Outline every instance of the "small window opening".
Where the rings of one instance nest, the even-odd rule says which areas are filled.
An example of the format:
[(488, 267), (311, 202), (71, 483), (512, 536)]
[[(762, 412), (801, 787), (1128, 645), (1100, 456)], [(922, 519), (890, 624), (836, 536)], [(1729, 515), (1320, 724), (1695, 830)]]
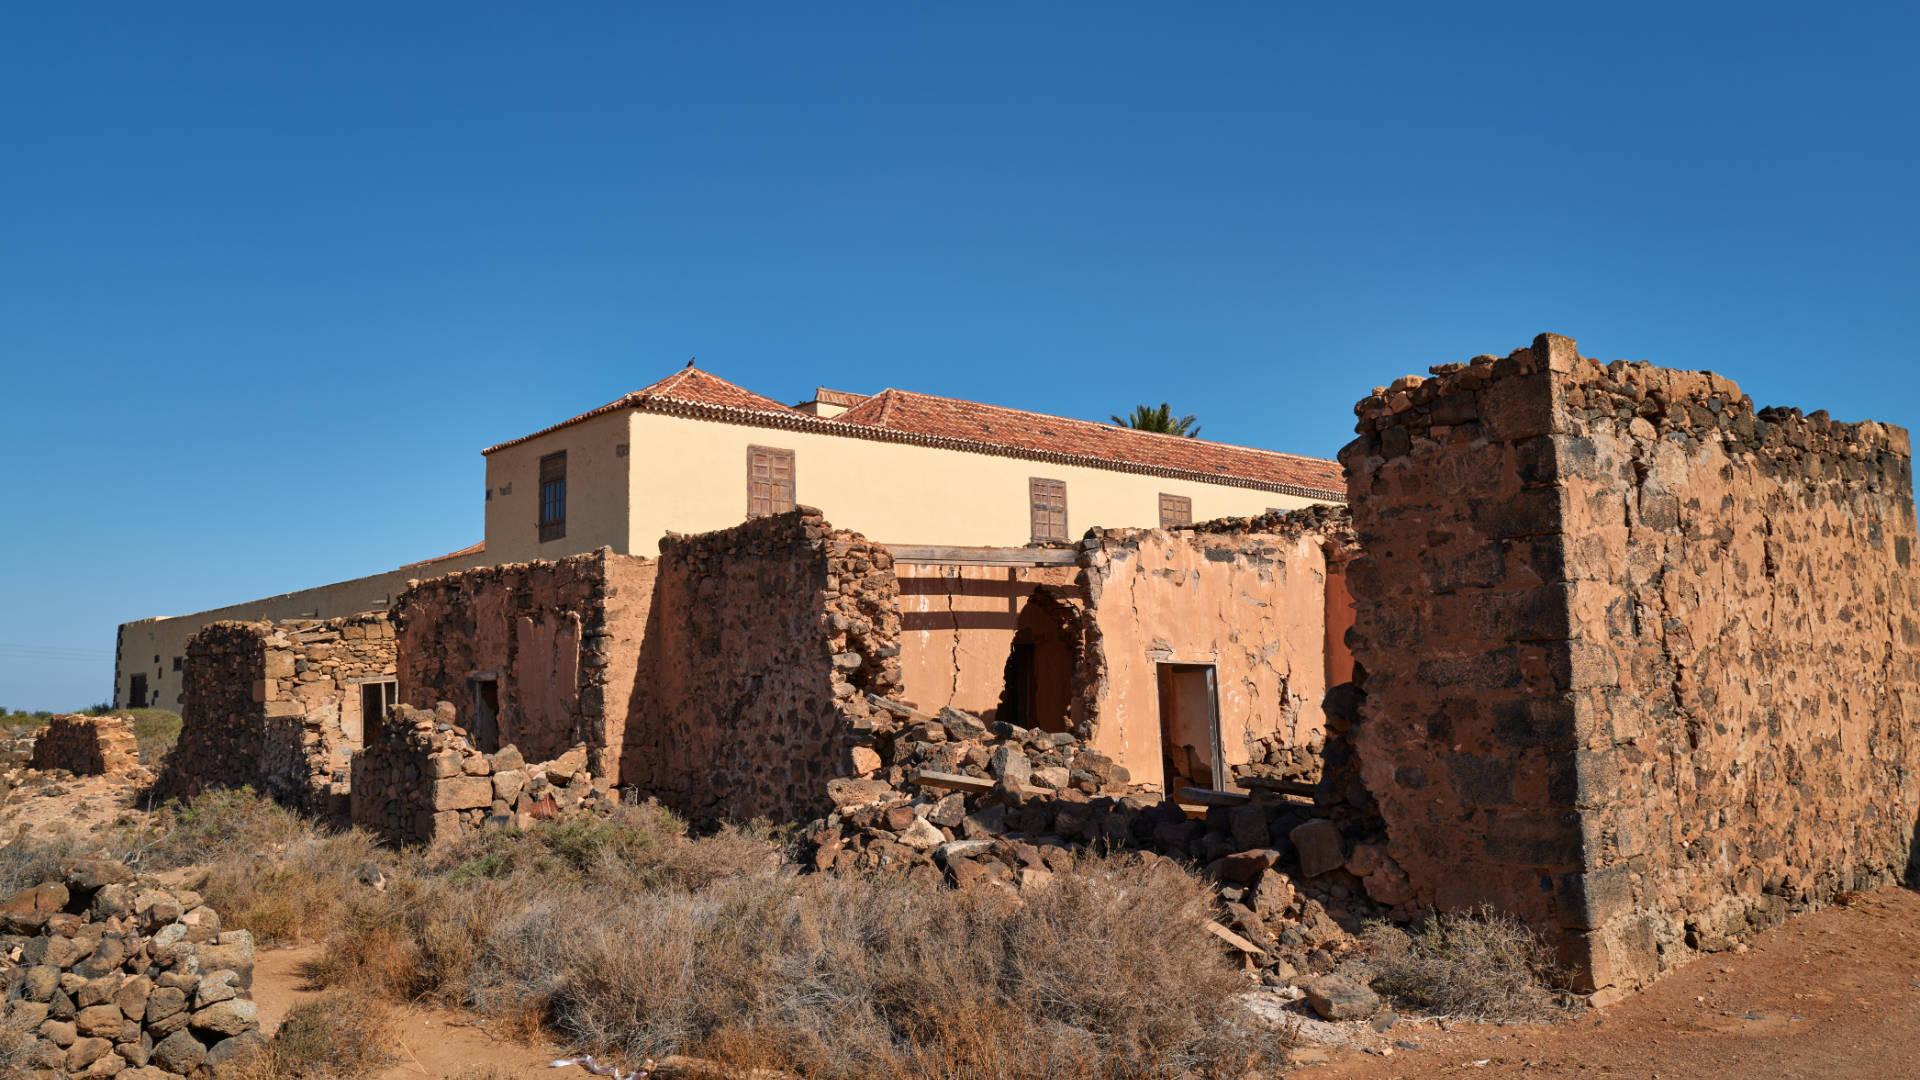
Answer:
[(1159, 498), (1159, 519), (1161, 529), (1173, 529), (1192, 526), (1192, 503), (1189, 497), (1160, 493)]
[(566, 451), (543, 456), (540, 460), (540, 480), (539, 539), (543, 542), (564, 538), (566, 517)]
[(748, 518), (761, 517), (791, 511), (795, 506), (795, 469), (794, 452), (790, 449), (750, 446), (748, 450)]
[(1049, 542), (1066, 541), (1068, 537), (1066, 487), (1063, 481), (1041, 478), (1030, 478), (1029, 484), (1031, 519), (1031, 538), (1033, 542)]

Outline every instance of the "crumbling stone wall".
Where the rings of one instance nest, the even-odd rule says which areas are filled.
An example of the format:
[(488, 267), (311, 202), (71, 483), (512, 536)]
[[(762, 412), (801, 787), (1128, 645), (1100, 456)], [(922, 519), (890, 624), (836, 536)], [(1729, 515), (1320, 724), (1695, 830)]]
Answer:
[(29, 767), (43, 771), (62, 769), (77, 775), (99, 775), (131, 772), (140, 768), (137, 740), (123, 716), (102, 716), (58, 715), (50, 718), (35, 738)]
[(697, 821), (761, 816), (802, 821), (829, 805), (826, 782), (874, 767), (870, 746), (873, 708), (865, 695), (896, 696), (899, 684), (899, 613), (892, 557), (883, 546), (827, 524), (818, 511), (804, 507), (709, 534), (663, 537), (653, 607), (633, 696), (620, 777)]
[(1322, 704), (1328, 688), (1350, 678), (1350, 660), (1329, 634), (1344, 636), (1345, 619), (1328, 614), (1345, 608), (1344, 567), (1353, 546), (1349, 515), (1342, 507), (1319, 507), (1250, 519), (1228, 519), (1182, 530), (1094, 529), (1080, 547), (1092, 622), (1087, 630), (1090, 658), (1084, 686), (1092, 745), (1126, 766), (1139, 783), (1162, 784), (1161, 729), (1165, 722), (1157, 673), (1163, 664), (1213, 665), (1222, 755), (1228, 772), (1215, 786), (1252, 776), (1312, 781), (1318, 778), (1326, 725)]
[(1916, 687), (1915, 521), (1908, 436), (1899, 428), (1754, 407), (1734, 383), (1716, 375), (1580, 358), (1570, 340), (1543, 334), (1532, 348), (1399, 380), (1358, 405), (1360, 437), (1343, 452), (1363, 556), (1350, 567), (1356, 658), (1367, 674), (1356, 743), (1398, 860), (1420, 900), (1454, 908), (1487, 900), (1560, 932), (1565, 952), (1596, 986), (1643, 984), (1696, 949), (1716, 949), (1840, 890), (1894, 880), (1907, 872), (1920, 805), (1920, 688)]
[(352, 821), (392, 843), (446, 844), (491, 824), (527, 826), (567, 810), (608, 810), (619, 801), (607, 780), (590, 772), (588, 747), (581, 743), (550, 761), (529, 764), (512, 744), (490, 753), (477, 749), (469, 733), (455, 724), (456, 708), (443, 701), (433, 709), (418, 709), (404, 704), (396, 705), (353, 760)]
[(272, 623), (214, 622), (190, 639), (183, 669), (183, 724), (179, 742), (168, 757), (157, 788), (164, 795), (189, 796), (209, 787), (252, 786), (289, 805), (312, 812), (345, 816), (348, 757), (361, 743), (360, 683), (395, 676), (394, 630), (383, 612), (330, 620)]
[(410, 584), (394, 604), (401, 700), (417, 708), (431, 709), (439, 702), (451, 702), (458, 727), (476, 730), (476, 679), (492, 681), (498, 695), (496, 745), (515, 745), (535, 760), (547, 760), (582, 742), (589, 746), (594, 773), (618, 781), (623, 732), (653, 596), (654, 561), (603, 549), (550, 562), (515, 563), (469, 570)]

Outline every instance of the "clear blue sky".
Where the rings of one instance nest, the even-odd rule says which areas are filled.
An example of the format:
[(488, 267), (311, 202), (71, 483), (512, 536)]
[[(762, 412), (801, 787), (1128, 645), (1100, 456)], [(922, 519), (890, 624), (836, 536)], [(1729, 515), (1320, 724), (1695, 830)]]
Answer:
[(1523, 345), (1542, 329), (1574, 335), (1588, 354), (1719, 370), (1759, 400), (1915, 425), (1920, 134), (1915, 5), (1751, 7), (1689, 13), (1677, 5), (1183, 5), (1113, 4), (14, 4), (0, 18), (0, 453), (0, 706), (70, 709), (108, 697), (115, 625), (370, 573), (469, 544), (481, 536), (483, 447), (600, 404), (698, 358), (707, 369), (789, 401), (818, 384), (867, 392), (891, 385), (1097, 419), (1164, 398), (1222, 440), (1330, 456), (1351, 436), (1353, 401), (1398, 374)]

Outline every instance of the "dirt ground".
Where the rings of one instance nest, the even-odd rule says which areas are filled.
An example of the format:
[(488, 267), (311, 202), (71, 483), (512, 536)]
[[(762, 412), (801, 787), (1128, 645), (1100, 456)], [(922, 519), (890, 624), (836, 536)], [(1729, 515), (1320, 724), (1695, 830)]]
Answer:
[[(486, 1023), (467, 1015), (435, 1009), (408, 1008), (400, 1011), (401, 1061), (379, 1075), (378, 1080), (433, 1080), (489, 1070), (492, 1079), (544, 1077), (565, 1080), (592, 1075), (583, 1067), (550, 1068), (560, 1051), (550, 1044), (532, 1044), (492, 1031)], [(264, 950), (257, 955), (253, 996), (259, 1008), (263, 1032), (271, 1036), (293, 1006), (317, 993), (308, 986), (305, 968), (320, 952), (319, 945), (296, 948)]]
[(1834, 907), (1793, 920), (1761, 938), (1746, 953), (1707, 956), (1671, 974), (1645, 992), (1553, 1027), (1460, 1025), (1448, 1032), (1431, 1025), (1406, 1025), (1387, 1034), (1418, 1049), (1396, 1048), (1390, 1057), (1347, 1053), (1287, 1074), (1296, 1080), (1385, 1080), (1442, 1077), (1503, 1078), (1564, 1076), (1679, 1080), (1795, 1080), (1799, 1078), (1904, 1078), (1920, 1076), (1920, 893), (1885, 887), (1850, 907)]
[[(1920, 893), (1885, 887), (1858, 900), (1793, 920), (1756, 940), (1747, 951), (1704, 957), (1665, 978), (1646, 992), (1554, 1025), (1512, 1026), (1406, 1020), (1376, 1039), (1370, 1031), (1356, 1032), (1375, 1052), (1307, 1046), (1285, 1075), (1296, 1080), (1415, 1080), (1462, 1077), (1478, 1080), (1567, 1076), (1645, 1080), (1716, 1080), (1920, 1077)], [(569, 1080), (590, 1075), (583, 1067), (549, 1068), (560, 1048), (521, 1041), (463, 1013), (417, 1008), (403, 1011), (403, 1058), (379, 1080), (435, 1080), (462, 1075)], [(0, 837), (22, 831), (94, 833), (127, 813), (139, 818), (130, 784), (93, 779), (63, 782), (54, 796), (38, 784), (15, 794), (0, 811)], [(294, 1004), (314, 994), (303, 974), (318, 947), (261, 951), (253, 989), (265, 1031), (271, 1032)]]

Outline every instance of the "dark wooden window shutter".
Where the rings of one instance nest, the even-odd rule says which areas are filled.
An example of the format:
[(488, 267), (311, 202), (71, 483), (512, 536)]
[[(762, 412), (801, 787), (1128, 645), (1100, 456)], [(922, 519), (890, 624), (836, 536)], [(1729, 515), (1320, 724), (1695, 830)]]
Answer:
[(539, 539), (543, 542), (564, 538), (566, 511), (566, 451), (543, 456), (540, 460), (540, 474)]
[(1032, 532), (1032, 540), (1036, 542), (1063, 541), (1068, 539), (1066, 493), (1066, 487), (1063, 481), (1031, 477), (1029, 483)]
[(1192, 525), (1192, 503), (1189, 497), (1161, 493), (1159, 497), (1159, 513), (1160, 527), (1164, 529), (1182, 528)]
[(791, 511), (795, 506), (795, 463), (793, 450), (755, 446), (748, 447), (748, 517), (759, 517)]

